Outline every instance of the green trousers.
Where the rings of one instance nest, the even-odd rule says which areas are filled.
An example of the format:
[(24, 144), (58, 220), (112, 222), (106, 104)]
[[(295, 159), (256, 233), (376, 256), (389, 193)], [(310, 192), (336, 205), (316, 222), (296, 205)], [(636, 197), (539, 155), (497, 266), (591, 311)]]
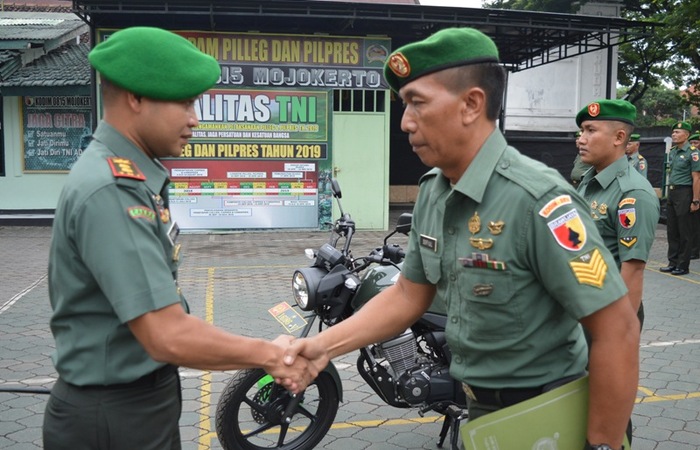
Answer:
[(77, 387), (64, 382), (59, 379), (53, 388), (45, 410), (43, 429), (43, 443), (46, 450), (181, 450), (179, 420), (182, 407), (182, 401), (179, 375), (175, 372), (170, 375), (151, 384), (123, 388)]

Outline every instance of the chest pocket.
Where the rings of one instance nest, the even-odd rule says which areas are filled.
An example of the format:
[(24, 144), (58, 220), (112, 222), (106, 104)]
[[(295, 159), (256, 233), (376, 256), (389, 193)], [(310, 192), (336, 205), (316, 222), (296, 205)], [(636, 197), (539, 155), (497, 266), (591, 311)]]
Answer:
[(475, 268), (470, 268), (461, 272), (458, 278), (458, 285), (460, 296), (460, 305), (450, 305), (450, 311), (456, 311), (457, 307), (462, 320), (466, 320), (466, 330), (474, 341), (498, 340), (512, 338), (522, 333), (524, 327), (521, 306), (515, 297), (514, 283), (510, 272)]
[(425, 275), (428, 281), (432, 284), (437, 285), (441, 278), (441, 256), (439, 253), (427, 248), (421, 247), (420, 250), (421, 258)]

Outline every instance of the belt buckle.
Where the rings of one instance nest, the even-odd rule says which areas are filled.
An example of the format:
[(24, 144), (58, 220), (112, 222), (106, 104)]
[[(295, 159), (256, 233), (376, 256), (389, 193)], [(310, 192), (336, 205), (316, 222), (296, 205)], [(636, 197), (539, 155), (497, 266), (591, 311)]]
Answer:
[(479, 402), (478, 401), (473, 391), (469, 385), (465, 383), (462, 383), (462, 387), (467, 397), (471, 400), (475, 402)]

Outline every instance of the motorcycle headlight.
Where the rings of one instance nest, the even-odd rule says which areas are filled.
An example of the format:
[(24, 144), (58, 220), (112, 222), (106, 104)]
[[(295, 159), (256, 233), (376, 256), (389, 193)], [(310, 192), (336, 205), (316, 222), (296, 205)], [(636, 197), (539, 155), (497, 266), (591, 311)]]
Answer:
[(294, 271), (292, 281), (292, 289), (294, 298), (298, 306), (305, 311), (313, 310), (317, 305), (317, 289), (320, 281), (326, 272), (318, 268), (305, 268)]

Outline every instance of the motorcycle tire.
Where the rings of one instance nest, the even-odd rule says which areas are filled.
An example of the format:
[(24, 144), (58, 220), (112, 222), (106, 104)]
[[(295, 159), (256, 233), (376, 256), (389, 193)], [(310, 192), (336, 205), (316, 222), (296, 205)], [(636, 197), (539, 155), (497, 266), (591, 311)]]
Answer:
[(301, 401), (289, 424), (283, 423), (282, 416), (291, 398), (289, 392), (279, 385), (261, 369), (240, 370), (227, 384), (217, 404), (216, 419), (217, 436), (224, 450), (254, 450), (269, 449), (292, 450), (309, 450), (314, 448), (322, 439), (331, 427), (339, 406), (339, 397), (335, 382), (330, 374), (323, 372), (304, 391)]

